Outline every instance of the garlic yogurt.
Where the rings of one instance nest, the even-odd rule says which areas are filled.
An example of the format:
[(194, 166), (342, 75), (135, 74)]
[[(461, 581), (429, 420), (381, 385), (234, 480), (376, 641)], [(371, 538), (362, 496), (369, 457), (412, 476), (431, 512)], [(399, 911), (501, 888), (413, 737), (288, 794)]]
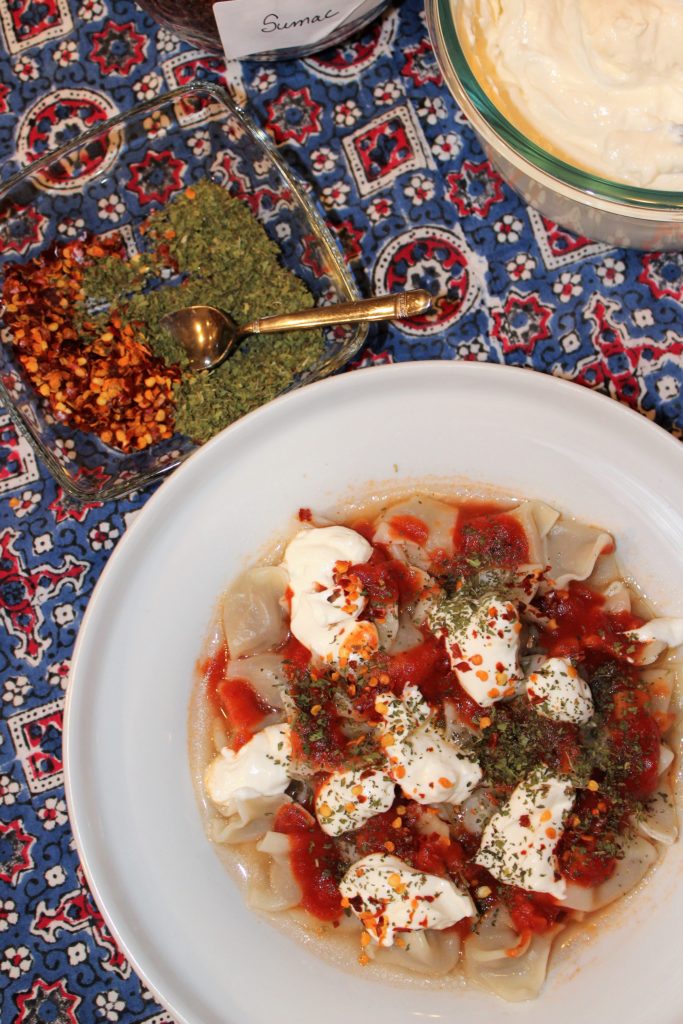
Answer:
[(493, 103), (510, 122), (542, 148), (566, 162), (613, 181), (656, 190), (683, 191), (683, 2), (679, 0), (462, 0), (457, 6), (458, 33), (468, 62)]

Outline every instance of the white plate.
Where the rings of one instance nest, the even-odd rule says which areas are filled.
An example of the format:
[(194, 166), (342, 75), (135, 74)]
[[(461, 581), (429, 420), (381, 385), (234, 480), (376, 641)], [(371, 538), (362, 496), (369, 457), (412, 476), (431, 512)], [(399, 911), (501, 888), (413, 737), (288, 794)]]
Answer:
[(250, 912), (203, 835), (188, 772), (186, 717), (194, 665), (217, 595), (254, 554), (287, 526), (298, 507), (328, 508), (373, 481), (449, 476), (496, 484), (508, 491), (546, 499), (572, 515), (606, 526), (616, 535), (622, 559), (662, 611), (683, 615), (683, 448), (662, 430), (607, 398), (542, 374), (492, 365), (441, 362), (403, 364), (351, 373), (290, 394), (247, 417), (200, 449), (152, 497), (119, 545), (97, 587), (84, 619), (73, 661), (66, 716), (67, 795), (78, 848), (98, 905), (134, 967), (178, 1020), (190, 1024), (339, 1024), (377, 1022), (404, 1024), (423, 1018), (481, 1024), (521, 1017), (530, 1024), (568, 1024), (585, 1019), (617, 1024), (679, 1024), (683, 1016), (683, 979), (679, 959), (683, 899), (681, 843), (672, 849), (648, 883), (593, 942), (576, 944), (553, 971), (538, 1002), (510, 1006), (483, 992), (389, 986), (372, 980), (371, 970), (346, 975)]

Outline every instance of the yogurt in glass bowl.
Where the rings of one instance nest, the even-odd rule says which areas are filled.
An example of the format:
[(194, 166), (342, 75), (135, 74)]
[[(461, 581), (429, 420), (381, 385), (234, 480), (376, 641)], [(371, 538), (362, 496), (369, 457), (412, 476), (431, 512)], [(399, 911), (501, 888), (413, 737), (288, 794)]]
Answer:
[(544, 215), (577, 233), (615, 245), (644, 249), (683, 249), (683, 74), (676, 59), (683, 39), (683, 9), (673, 0), (655, 3), (650, 0), (578, 0), (572, 5), (560, 0), (426, 0), (427, 18), (434, 49), (446, 83), (468, 118), (492, 162), (505, 180)]

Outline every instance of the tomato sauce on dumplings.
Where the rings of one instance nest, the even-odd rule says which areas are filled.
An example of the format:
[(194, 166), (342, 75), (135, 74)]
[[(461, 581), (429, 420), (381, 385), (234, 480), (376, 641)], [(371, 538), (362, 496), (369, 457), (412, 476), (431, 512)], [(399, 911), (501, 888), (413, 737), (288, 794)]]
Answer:
[(275, 564), (245, 571), (224, 594), (215, 625), (212, 651), (203, 659), (193, 715), (205, 737), (196, 772), (212, 840), (237, 852), (253, 905), (322, 932), (321, 943), (341, 943), (366, 970), (392, 969), (444, 976), (460, 972), (509, 1000), (539, 993), (553, 942), (571, 922), (608, 905), (637, 885), (678, 832), (672, 781), (675, 674), (670, 655), (683, 641), (683, 620), (652, 616), (621, 575), (614, 539), (603, 529), (575, 522), (541, 501), (482, 501), (417, 493), (330, 522), (303, 508)]

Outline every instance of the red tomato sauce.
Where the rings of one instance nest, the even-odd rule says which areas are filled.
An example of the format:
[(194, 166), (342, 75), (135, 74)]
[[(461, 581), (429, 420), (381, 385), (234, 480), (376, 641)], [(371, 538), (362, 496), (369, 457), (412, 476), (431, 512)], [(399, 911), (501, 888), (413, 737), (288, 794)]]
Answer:
[(217, 687), (224, 680), (228, 662), (228, 654), (227, 647), (224, 643), (212, 656), (199, 661), (197, 665), (197, 671), (204, 681), (206, 695), (213, 712), (216, 713), (220, 711), (220, 704), (217, 694)]
[(660, 734), (658, 721), (644, 708), (637, 706), (632, 694), (623, 691), (616, 696), (621, 696), (625, 699), (616, 703), (609, 721), (609, 730), (613, 747), (621, 762), (630, 764), (630, 769), (623, 779), (622, 788), (627, 795), (637, 800), (646, 800), (655, 793), (659, 776)]
[[(397, 813), (397, 806), (409, 808), (409, 802), (397, 802), (394, 807), (371, 818), (362, 825), (355, 834), (360, 858), (375, 853), (391, 854), (410, 863), (417, 852), (418, 842), (416, 834), (410, 826), (411, 818)], [(402, 824), (398, 828), (393, 824), (399, 821)]]
[(247, 680), (237, 678), (223, 679), (217, 686), (216, 694), (221, 708), (230, 726), (230, 745), (233, 750), (237, 751), (255, 735), (264, 719), (273, 712), (273, 708), (259, 695)]
[(447, 694), (443, 694), (454, 705), (458, 718), (463, 722), (469, 725), (476, 725), (481, 717), (485, 714), (485, 709), (481, 706), (468, 694), (454, 676), (454, 682), (452, 687)]
[(443, 877), (453, 874), (457, 875), (467, 862), (468, 858), (463, 846), (455, 839), (449, 839), (435, 832), (430, 835), (421, 835), (419, 841), (419, 847), (414, 859), (414, 867), (425, 872)]
[(392, 516), (388, 524), (392, 534), (397, 540), (406, 540), (421, 546), (425, 546), (428, 540), (430, 531), (426, 523), (421, 519), (415, 516), (407, 514), (398, 515)]
[(292, 635), (290, 635), (287, 640), (279, 651), (282, 655), (285, 662), (285, 668), (289, 667), (293, 671), (304, 671), (310, 663), (311, 659), (311, 652)]
[(625, 632), (639, 627), (645, 620), (628, 612), (611, 613), (604, 610), (604, 596), (592, 591), (583, 584), (572, 580), (567, 590), (553, 591), (534, 602), (541, 612), (549, 617), (549, 624), (542, 630), (539, 641), (550, 657), (565, 657), (584, 660), (589, 652), (601, 652), (620, 659), (636, 654), (640, 646), (624, 637)]
[(313, 817), (301, 807), (293, 803), (283, 805), (277, 813), (274, 824), (274, 831), (288, 835), (290, 848), (290, 864), (295, 878), (302, 890), (301, 906), (321, 921), (333, 921), (338, 919), (343, 911), (338, 881), (343, 871), (335, 842), (322, 831)]
[(372, 543), (375, 529), (374, 521), (373, 521), (363, 518), (347, 524), (353, 529), (362, 536), (370, 543)]
[(376, 546), (368, 562), (353, 565), (350, 569), (348, 575), (357, 577), (361, 582), (368, 601), (368, 606), (362, 618), (375, 618), (375, 611), (379, 611), (397, 600), (404, 602), (410, 601), (416, 594), (419, 588), (415, 575), (406, 564), (390, 557), (384, 548)]
[(394, 690), (400, 693), (405, 685), (412, 684), (419, 688), (427, 700), (435, 702), (442, 701), (445, 696), (450, 694), (456, 683), (443, 641), (427, 633), (423, 643), (390, 657), (387, 669)]
[(454, 534), (455, 548), (458, 555), (467, 563), (476, 567), (494, 567), (506, 569), (513, 569), (520, 565), (528, 563), (530, 559), (528, 544), (525, 532), (518, 520), (504, 512), (497, 511), (495, 505), (492, 510), (487, 510), (486, 506), (466, 505), (460, 508)]
[(374, 675), (382, 680), (377, 688), (359, 687), (353, 703), (357, 712), (372, 721), (377, 721), (379, 717), (374, 710), (375, 699), (382, 692), (390, 691), (400, 696), (408, 684), (417, 686), (426, 700), (436, 708), (441, 708), (445, 699), (450, 698), (459, 686), (450, 665), (443, 640), (425, 631), (424, 641), (416, 646), (381, 660)]
[(514, 886), (508, 886), (505, 895), (505, 900), (515, 928), (522, 936), (529, 932), (539, 934), (546, 932), (566, 915), (561, 906), (550, 895), (530, 892)]
[(613, 807), (609, 799), (598, 793), (583, 791), (578, 796), (556, 851), (561, 872), (564, 878), (583, 886), (590, 887), (597, 886), (611, 877), (616, 867), (617, 861), (608, 842), (613, 839), (622, 822), (614, 819)]
[(273, 712), (273, 708), (264, 701), (247, 680), (226, 678), (229, 659), (226, 645), (222, 645), (215, 654), (199, 663), (198, 670), (205, 680), (206, 694), (213, 712), (222, 715), (229, 727), (230, 737), (230, 746), (236, 751), (252, 738), (265, 718)]
[(464, 845), (457, 840), (446, 838), (436, 830), (429, 832), (429, 811), (414, 801), (399, 797), (392, 808), (369, 819), (354, 833), (360, 857), (375, 853), (390, 854), (399, 858), (418, 870), (442, 876), (458, 871), (467, 863), (468, 855)]
[(318, 686), (312, 681), (294, 682), (289, 690), (298, 711), (291, 723), (291, 740), (293, 757), (306, 763), (317, 771), (331, 772), (343, 769), (349, 757), (347, 752), (348, 740), (342, 729), (342, 720), (328, 686)]
[[(584, 886), (596, 886), (609, 879), (616, 869), (616, 843), (637, 804), (656, 791), (663, 720), (651, 713), (649, 693), (641, 684), (641, 670), (632, 663), (640, 649), (623, 635), (645, 621), (633, 614), (606, 612), (604, 597), (573, 581), (566, 589), (545, 594), (533, 602), (547, 620), (532, 642), (550, 657), (572, 658), (591, 687), (597, 712), (593, 725), (599, 732), (600, 760), (594, 765), (583, 727), (544, 717), (522, 695), (484, 710), (466, 693), (453, 673), (444, 640), (422, 626), (423, 642), (397, 654), (379, 653), (373, 661), (345, 673), (332, 665), (312, 664), (311, 653), (291, 635), (281, 648), (296, 713), (290, 715), (292, 755), (314, 771), (313, 793), (332, 772), (379, 763), (380, 736), (371, 730), (350, 740), (359, 719), (375, 724), (381, 717), (374, 703), (383, 692), (401, 695), (406, 685), (416, 685), (439, 718), (448, 700), (461, 721), (475, 728), (480, 739), (475, 755), (489, 775), (492, 802), (499, 808), (530, 769), (543, 763), (556, 775), (591, 770), (597, 789), (579, 790), (555, 851), (561, 877)], [(397, 791), (395, 803), (340, 840), (324, 833), (312, 814), (311, 789), (301, 804), (287, 804), (278, 811), (273, 829), (289, 836), (291, 867), (303, 893), (301, 906), (322, 921), (336, 921), (343, 911), (339, 888), (352, 848), (354, 861), (374, 853), (391, 854), (422, 872), (452, 879), (458, 886), (467, 886), (480, 912), (502, 904), (508, 909), (521, 943), (508, 954), (520, 956), (530, 935), (546, 932), (567, 915), (554, 898), (497, 882), (487, 870), (473, 863), (482, 837), (465, 829), (465, 816), (449, 820), (449, 837), (430, 825), (429, 810)], [(528, 543), (520, 522), (495, 503), (470, 502), (460, 506), (453, 534), (455, 555), (445, 560), (431, 551), (433, 572), (442, 572), (446, 587), (486, 567), (512, 570), (531, 561)], [(385, 546), (377, 545), (367, 563), (339, 566), (344, 577), (357, 577), (368, 602), (361, 617), (381, 622), (385, 610), (398, 605), (399, 612), (420, 593), (420, 574), (392, 557)], [(246, 680), (226, 680), (227, 652), (223, 649), (202, 666), (209, 696), (232, 724), (234, 750), (247, 741), (271, 711)], [(429, 526), (416, 516), (396, 515), (389, 522), (395, 537), (423, 546), (429, 541)], [(352, 527), (369, 539), (373, 538), (374, 523), (363, 520)], [(470, 918), (453, 927), (465, 938), (472, 928)], [(309, 509), (300, 510), (301, 521), (310, 521)]]

